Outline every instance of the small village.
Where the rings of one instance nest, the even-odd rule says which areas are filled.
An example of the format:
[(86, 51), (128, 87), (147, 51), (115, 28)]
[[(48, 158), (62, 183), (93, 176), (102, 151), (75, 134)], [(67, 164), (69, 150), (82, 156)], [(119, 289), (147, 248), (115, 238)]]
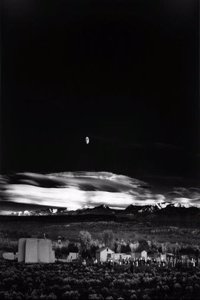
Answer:
[(2, 255), (3, 259), (13, 261), (28, 263), (54, 263), (58, 262), (67, 263), (75, 262), (87, 265), (90, 264), (103, 264), (108, 263), (112, 265), (119, 264), (119, 265), (126, 264), (137, 266), (146, 265), (168, 266), (173, 267), (179, 265), (196, 267), (200, 265), (199, 248), (198, 246), (192, 247), (181, 247), (178, 243), (174, 244), (166, 243), (155, 244), (155, 242), (142, 240), (127, 243), (123, 241), (113, 240), (113, 232), (107, 229), (103, 234), (104, 238), (101, 242), (92, 240), (90, 233), (86, 231), (80, 231), (79, 242), (70, 242), (59, 235), (57, 240), (52, 241), (44, 236), (44, 238), (38, 238), (34, 237), (30, 238), (20, 238), (18, 242), (18, 250), (16, 253), (12, 252), (4, 252)]
[[(146, 245), (142, 246), (137, 240), (136, 242), (129, 245), (123, 243), (121, 248), (118, 243), (118, 248), (114, 251), (108, 247), (104, 244), (97, 248), (95, 253), (93, 249), (93, 255), (88, 251), (81, 251), (77, 244), (78, 252), (69, 252), (68, 257), (58, 259), (58, 261), (69, 262), (76, 261), (80, 261), (84, 264), (91, 263), (95, 264), (99, 263), (101, 264), (105, 263), (122, 265), (123, 264), (131, 264), (136, 266), (145, 265), (157, 264), (159, 266), (169, 266), (174, 267), (178, 265), (190, 266), (194, 267), (200, 265), (200, 259), (198, 256), (199, 252), (195, 249), (185, 249), (181, 251), (178, 251), (179, 248), (177, 244), (172, 246), (174, 246), (173, 253), (167, 251), (164, 242), (161, 246), (160, 252), (157, 250), (151, 248), (151, 243), (149, 240)], [(62, 240), (58, 239), (57, 245), (61, 250), (63, 246), (62, 244)], [(120, 252), (120, 248), (124, 249), (126, 252)], [(181, 254), (181, 252), (189, 252), (186, 254)], [(149, 248), (148, 252), (145, 248)]]

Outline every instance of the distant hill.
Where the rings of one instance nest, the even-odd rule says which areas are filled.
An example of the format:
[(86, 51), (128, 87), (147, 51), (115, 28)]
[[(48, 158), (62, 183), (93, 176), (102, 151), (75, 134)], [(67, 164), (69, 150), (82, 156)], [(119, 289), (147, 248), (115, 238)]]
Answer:
[(89, 214), (92, 215), (90, 214), (99, 215), (112, 215), (116, 213), (116, 210), (112, 209), (105, 205), (101, 205), (93, 208), (90, 208), (79, 210), (77, 212), (78, 215), (82, 215), (85, 214), (85, 215)]

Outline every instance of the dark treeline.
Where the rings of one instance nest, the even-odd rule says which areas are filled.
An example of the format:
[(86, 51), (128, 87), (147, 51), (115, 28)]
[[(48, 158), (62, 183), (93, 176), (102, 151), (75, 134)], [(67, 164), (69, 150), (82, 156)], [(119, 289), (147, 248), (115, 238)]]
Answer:
[(110, 222), (112, 221), (122, 223), (141, 223), (149, 227), (154, 226), (174, 226), (194, 228), (200, 228), (200, 218), (195, 214), (191, 216), (190, 214), (183, 215), (183, 214), (174, 214), (169, 215), (167, 214), (145, 215), (141, 216), (127, 215), (122, 213), (118, 215), (93, 215), (89, 214), (81, 215), (65, 215), (31, 216), (6, 216), (4, 215), (0, 216), (0, 222), (18, 222), (29, 223), (33, 222), (42, 223), (57, 223), (57, 224), (61, 223), (92, 222), (96, 222), (105, 221)]

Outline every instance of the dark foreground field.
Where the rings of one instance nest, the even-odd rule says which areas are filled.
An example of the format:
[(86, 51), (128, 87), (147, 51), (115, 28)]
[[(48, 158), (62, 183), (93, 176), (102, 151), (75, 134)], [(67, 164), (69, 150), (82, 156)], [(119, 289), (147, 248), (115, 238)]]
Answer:
[(3, 262), (0, 266), (0, 299), (16, 299), (20, 300), (27, 299), (72, 299), (76, 300), (83, 299), (119, 300), (138, 299), (144, 300), (159, 299), (179, 299), (186, 300), (199, 299), (200, 287), (200, 270), (197, 268), (174, 269), (155, 266), (147, 267), (143, 266), (134, 268), (131, 273), (129, 265), (118, 266), (100, 265), (84, 266), (80, 264), (67, 264), (27, 265), (16, 263), (9, 263)]

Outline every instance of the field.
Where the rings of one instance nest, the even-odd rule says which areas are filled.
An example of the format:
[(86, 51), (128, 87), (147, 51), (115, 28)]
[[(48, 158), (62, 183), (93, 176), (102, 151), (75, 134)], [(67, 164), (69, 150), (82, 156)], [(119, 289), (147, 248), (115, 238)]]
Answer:
[(148, 266), (135, 267), (131, 271), (129, 265), (116, 266), (112, 266), (108, 264), (100, 265), (90, 265), (84, 266), (81, 264), (67, 264), (27, 265), (16, 263), (7, 263), (5, 262), (0, 264), (0, 299), (16, 299), (20, 300), (27, 299), (72, 299), (77, 300), (81, 299), (90, 300), (94, 299), (118, 300), (139, 299), (143, 300), (160, 299), (177, 299), (186, 300), (199, 299), (200, 287), (200, 271), (198, 268), (178, 269), (173, 269), (155, 266), (147, 267)]

